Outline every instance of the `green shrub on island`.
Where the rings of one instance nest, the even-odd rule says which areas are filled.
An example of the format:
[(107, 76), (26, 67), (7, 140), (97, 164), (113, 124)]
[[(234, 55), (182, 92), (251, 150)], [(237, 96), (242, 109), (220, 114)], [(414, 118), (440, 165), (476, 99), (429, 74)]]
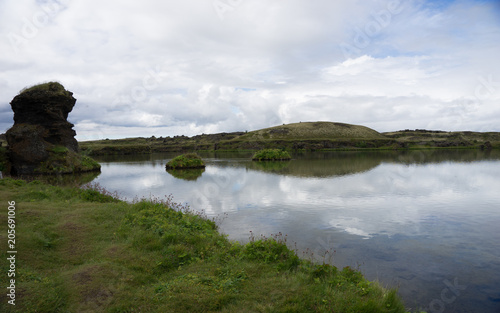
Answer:
[(290, 154), (286, 151), (281, 149), (264, 149), (257, 152), (256, 152), (252, 158), (252, 160), (257, 161), (269, 161), (286, 160), (290, 160), (291, 158)]
[(199, 156), (195, 153), (187, 153), (189, 154), (184, 154), (176, 157), (168, 162), (166, 165), (166, 169), (185, 169), (200, 168), (204, 168), (205, 164), (201, 157)]

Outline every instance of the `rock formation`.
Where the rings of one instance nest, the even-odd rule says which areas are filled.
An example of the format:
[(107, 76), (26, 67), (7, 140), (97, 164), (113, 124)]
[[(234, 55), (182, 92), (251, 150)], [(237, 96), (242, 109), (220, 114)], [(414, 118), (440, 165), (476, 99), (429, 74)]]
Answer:
[(78, 154), (78, 144), (75, 138), (76, 132), (72, 129), (73, 125), (66, 120), (76, 102), (72, 92), (68, 91), (57, 81), (38, 85), (22, 91), (10, 102), (14, 115), (14, 126), (7, 131), (6, 135), (9, 148), (9, 156), (11, 164), (11, 173), (15, 175), (50, 173), (70, 173), (97, 170), (101, 167), (94, 161), (87, 157), (83, 157)]

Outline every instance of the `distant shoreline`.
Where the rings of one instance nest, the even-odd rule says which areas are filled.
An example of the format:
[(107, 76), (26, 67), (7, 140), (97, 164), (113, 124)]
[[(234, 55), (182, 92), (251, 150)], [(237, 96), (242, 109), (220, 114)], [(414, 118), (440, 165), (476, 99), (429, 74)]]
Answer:
[(82, 151), (90, 155), (113, 155), (144, 154), (160, 152), (224, 151), (253, 151), (271, 148), (279, 148), (291, 151), (332, 151), (355, 150), (410, 150), (433, 149), (480, 149), (484, 150), (500, 148), (500, 132), (481, 132), (461, 131), (453, 132), (426, 130), (404, 130), (392, 132), (379, 133), (363, 126), (326, 122), (310, 122), (290, 124), (249, 132), (239, 132), (208, 134), (192, 136), (157, 137), (153, 136), (148, 138), (141, 137), (112, 140), (108, 139), (78, 142)]

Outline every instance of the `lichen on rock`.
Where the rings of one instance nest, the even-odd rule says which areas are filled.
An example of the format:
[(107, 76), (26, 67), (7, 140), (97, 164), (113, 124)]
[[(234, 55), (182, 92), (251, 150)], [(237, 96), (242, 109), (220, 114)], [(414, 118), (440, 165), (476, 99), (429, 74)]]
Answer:
[(76, 133), (73, 129), (74, 125), (66, 121), (76, 102), (72, 92), (66, 90), (60, 83), (53, 82), (36, 85), (22, 91), (10, 102), (14, 115), (14, 126), (7, 131), (6, 136), (9, 148), (9, 156), (12, 175), (19, 175), (63, 173), (71, 173), (91, 171), (100, 169), (100, 165), (96, 162), (79, 154), (78, 143), (75, 138)]

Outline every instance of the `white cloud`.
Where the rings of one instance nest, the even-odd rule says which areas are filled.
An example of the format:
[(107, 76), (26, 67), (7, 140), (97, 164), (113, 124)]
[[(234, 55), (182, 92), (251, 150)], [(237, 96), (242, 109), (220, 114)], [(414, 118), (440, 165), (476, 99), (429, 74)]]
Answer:
[[(73, 92), (78, 101), (70, 117), (80, 138), (99, 138), (103, 132), (107, 137), (189, 135), (212, 132), (247, 130), (303, 120), (328, 120), (362, 124), (383, 131), (408, 128), (425, 128), (481, 130), (500, 130), (495, 122), (500, 116), (497, 106), (500, 94), (500, 66), (498, 62), (500, 29), (499, 7), (492, 1), (461, 0), (442, 7), (422, 0), (404, 2), (379, 0), (360, 3), (349, 1), (317, 1), (293, 0), (286, 3), (260, 0), (232, 2), (233, 8), (224, 12), (222, 20), (211, 1), (185, 1), (177, 3), (155, 1), (122, 1), (119, 6), (106, 2), (74, 0), (40, 2), (7, 0), (0, 3), (0, 49), (5, 52), (0, 56), (0, 132), (12, 126), (12, 114), (8, 104), (21, 88), (43, 81), (58, 80)], [(357, 49), (348, 59), (340, 47), (344, 43)]]

